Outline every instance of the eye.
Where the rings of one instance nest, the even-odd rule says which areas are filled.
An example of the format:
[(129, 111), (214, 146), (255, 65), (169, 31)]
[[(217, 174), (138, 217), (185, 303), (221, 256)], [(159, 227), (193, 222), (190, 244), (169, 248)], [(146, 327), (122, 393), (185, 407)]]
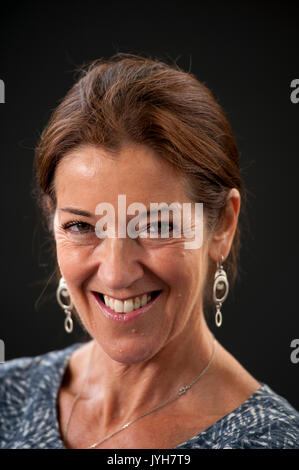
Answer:
[(94, 230), (93, 229), (91, 225), (85, 222), (79, 221), (72, 221), (63, 225), (62, 228), (67, 231), (73, 233), (82, 234), (89, 233)]
[(147, 227), (149, 233), (157, 233), (161, 235), (163, 233), (167, 233), (167, 229), (170, 234), (173, 230), (173, 225), (171, 222), (167, 223), (167, 222), (158, 221), (158, 222), (150, 224)]

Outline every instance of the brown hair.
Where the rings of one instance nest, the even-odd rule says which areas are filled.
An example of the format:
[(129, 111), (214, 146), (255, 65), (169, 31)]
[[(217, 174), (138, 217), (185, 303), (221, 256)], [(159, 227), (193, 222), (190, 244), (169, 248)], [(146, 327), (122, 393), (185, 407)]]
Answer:
[[(70, 150), (82, 144), (94, 144), (116, 153), (127, 141), (149, 146), (185, 176), (187, 194), (195, 202), (202, 202), (209, 230), (213, 230), (221, 220), (228, 193), (231, 188), (237, 188), (243, 200), (245, 194), (239, 170), (239, 159), (237, 146), (232, 130), (224, 112), (207, 87), (192, 74), (183, 71), (175, 64), (170, 65), (163, 61), (132, 54), (119, 53), (108, 59), (100, 59), (93, 62), (83, 70), (81, 77), (69, 91), (52, 115), (48, 124), (41, 136), (35, 155), (36, 180), (42, 205), (46, 198), (50, 197), (55, 207), (55, 189), (53, 183), (56, 166), (60, 160)], [(237, 274), (237, 259), (239, 250), (240, 230), (238, 226), (230, 253), (225, 266), (232, 282)]]

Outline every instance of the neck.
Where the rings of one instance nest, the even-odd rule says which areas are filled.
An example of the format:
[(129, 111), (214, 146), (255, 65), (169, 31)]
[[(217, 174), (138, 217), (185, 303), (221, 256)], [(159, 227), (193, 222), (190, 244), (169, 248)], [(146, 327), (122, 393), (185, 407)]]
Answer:
[[(153, 357), (141, 363), (125, 364), (115, 361), (105, 354), (96, 341), (92, 341), (86, 356), (93, 353), (88, 382), (84, 394), (95, 403), (94, 409), (99, 410), (100, 420), (104, 427), (109, 428), (115, 422), (122, 424), (156, 406), (178, 392), (181, 387), (189, 384), (198, 376), (208, 363), (211, 358), (213, 337), (206, 324), (203, 315), (200, 315), (196, 327), (183, 332), (174, 338)], [(87, 358), (85, 363), (89, 363)]]

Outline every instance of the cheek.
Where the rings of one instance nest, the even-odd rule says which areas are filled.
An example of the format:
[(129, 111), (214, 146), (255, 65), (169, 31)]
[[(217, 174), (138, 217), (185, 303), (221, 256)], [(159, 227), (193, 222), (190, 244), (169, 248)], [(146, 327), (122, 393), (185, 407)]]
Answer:
[(175, 250), (161, 250), (161, 251), (152, 256), (152, 266), (155, 266), (155, 272), (173, 291), (174, 296), (184, 301), (190, 295), (198, 295), (198, 291), (200, 291), (204, 282), (206, 269), (202, 254), (199, 250), (183, 250), (179, 251)]
[(69, 286), (79, 287), (86, 279), (90, 274), (87, 261), (91, 253), (91, 248), (82, 246), (75, 246), (67, 240), (57, 238), (56, 241), (56, 247), (57, 259), (61, 274), (66, 279)]

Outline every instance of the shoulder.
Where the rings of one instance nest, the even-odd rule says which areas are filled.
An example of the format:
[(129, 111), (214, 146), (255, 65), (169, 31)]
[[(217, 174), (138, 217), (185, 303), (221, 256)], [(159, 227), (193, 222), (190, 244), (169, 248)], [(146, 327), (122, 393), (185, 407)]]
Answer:
[(239, 422), (240, 429), (240, 433), (235, 442), (240, 444), (244, 448), (264, 448), (281, 449), (299, 448), (299, 414), (286, 399), (276, 393), (267, 384), (262, 384), (261, 388), (258, 390), (234, 413), (236, 422)]
[(252, 449), (256, 448), (281, 449), (290, 449), (299, 448), (299, 413), (292, 407), (288, 401), (276, 393), (267, 384), (261, 384), (261, 387), (255, 392), (239, 407), (218, 421), (206, 430), (184, 444), (191, 448), (203, 448)]
[(65, 360), (67, 360), (70, 355), (80, 344), (76, 343), (62, 350), (51, 351), (47, 353), (33, 357), (24, 357), (10, 360), (0, 364), (0, 398), (8, 387), (12, 391), (14, 390), (17, 395), (22, 393), (22, 387), (26, 388), (26, 386), (37, 378), (43, 377), (43, 379), (47, 379), (47, 373), (49, 377), (59, 371), (59, 367), (63, 365)]
[(77, 343), (64, 349), (50, 352), (34, 357), (24, 357), (7, 361), (0, 364), (0, 444), (5, 442), (7, 437), (12, 434), (25, 419), (29, 422), (34, 413), (34, 410), (45, 409), (46, 405), (52, 402), (53, 394), (60, 382), (70, 354), (81, 345)]

